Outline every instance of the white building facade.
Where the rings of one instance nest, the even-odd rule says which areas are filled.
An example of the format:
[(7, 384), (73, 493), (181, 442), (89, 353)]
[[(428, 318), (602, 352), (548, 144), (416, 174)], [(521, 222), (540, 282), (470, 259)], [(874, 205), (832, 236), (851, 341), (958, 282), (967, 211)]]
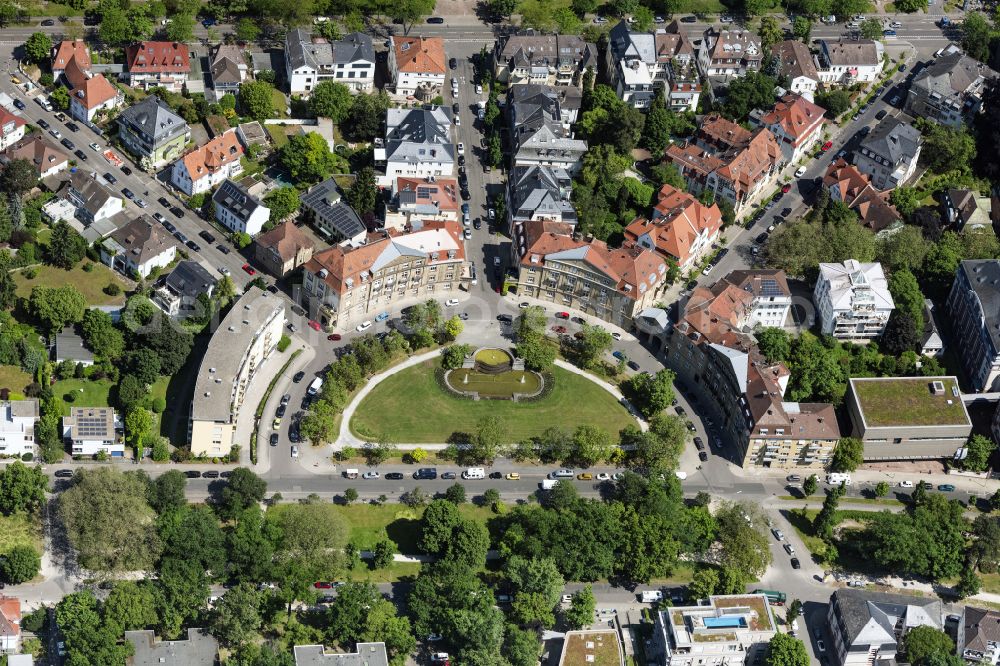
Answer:
[(894, 308), (894, 304), (881, 265), (877, 263), (861, 263), (851, 258), (842, 264), (830, 263), (821, 263), (819, 277), (814, 292), (813, 300), (819, 314), (822, 333), (847, 341), (865, 342), (881, 335)]

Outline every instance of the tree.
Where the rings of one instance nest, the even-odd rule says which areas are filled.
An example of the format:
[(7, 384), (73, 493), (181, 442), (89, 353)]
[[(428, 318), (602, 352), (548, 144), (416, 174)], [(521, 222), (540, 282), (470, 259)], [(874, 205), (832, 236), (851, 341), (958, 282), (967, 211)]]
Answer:
[(365, 166), (357, 174), (354, 182), (345, 194), (347, 201), (358, 214), (363, 216), (375, 212), (378, 193), (378, 189), (373, 168)]
[(973, 434), (969, 439), (966, 446), (967, 456), (962, 462), (963, 468), (975, 472), (985, 472), (989, 467), (989, 461), (997, 447), (996, 443), (992, 438), (977, 434)]
[(718, 570), (712, 567), (704, 566), (697, 569), (694, 574), (691, 582), (688, 587), (688, 595), (691, 602), (696, 603), (702, 599), (706, 599), (715, 594), (719, 584), (719, 575)]
[(186, 506), (181, 509), (160, 517), (160, 536), (163, 543), (163, 559), (171, 557), (195, 563), (204, 571), (215, 577), (219, 577), (225, 572), (226, 558), (225, 536), (222, 532), (216, 517), (209, 508), (203, 505)]
[(972, 566), (967, 566), (962, 571), (958, 585), (954, 588), (960, 598), (965, 598), (977, 595), (981, 589), (981, 580)]
[(808, 476), (803, 483), (803, 491), (806, 496), (812, 495), (816, 492), (818, 485), (817, 475), (813, 474)]
[(52, 227), (52, 231), (47, 248), (47, 258), (49, 262), (58, 267), (69, 270), (86, 255), (86, 241), (62, 219)]
[(147, 492), (147, 500), (150, 505), (157, 513), (162, 515), (182, 509), (188, 504), (185, 496), (186, 482), (186, 476), (179, 470), (170, 470), (152, 479)]
[(5, 555), (0, 558), (0, 575), (7, 584), (17, 585), (31, 580), (38, 575), (41, 565), (41, 557), (31, 545), (16, 545)]
[(279, 153), (279, 161), (288, 170), (295, 181), (310, 184), (324, 180), (343, 164), (343, 160), (331, 152), (325, 139), (316, 133), (292, 136)]
[(464, 504), (466, 501), (466, 491), (464, 486), (460, 483), (456, 482), (447, 488), (444, 495), (446, 500), (456, 505)]
[(375, 543), (373, 550), (373, 567), (376, 569), (383, 569), (389, 566), (393, 561), (396, 550), (395, 543), (388, 539), (382, 539)]
[(909, 663), (920, 666), (930, 663), (934, 658), (940, 655), (951, 655), (955, 649), (955, 644), (945, 632), (926, 625), (922, 625), (912, 629), (903, 635), (900, 652), (904, 654)]
[(769, 16), (765, 16), (761, 18), (760, 27), (758, 32), (760, 36), (763, 48), (767, 49), (772, 45), (784, 40), (784, 32), (776, 18)]
[(723, 573), (729, 569), (742, 575), (746, 581), (758, 578), (766, 569), (772, 559), (768, 541), (763, 531), (766, 525), (766, 520), (758, 506), (747, 502), (740, 503), (726, 503), (716, 512), (717, 537), (723, 552), (721, 559)]
[(809, 656), (802, 641), (788, 634), (778, 632), (769, 640), (767, 662), (768, 666), (808, 666), (810, 662)]
[(811, 36), (812, 22), (807, 16), (796, 16), (793, 21), (792, 30), (793, 34), (804, 43), (808, 45), (810, 42)]
[(816, 103), (827, 110), (827, 115), (834, 119), (840, 116), (850, 108), (851, 101), (849, 92), (843, 89), (837, 89), (823, 93), (817, 93), (816, 98)]
[(747, 118), (751, 110), (771, 108), (774, 104), (776, 97), (775, 91), (776, 81), (773, 77), (753, 70), (745, 76), (732, 81), (729, 85), (723, 110), (727, 117), (733, 120)]
[(575, 463), (588, 467), (608, 458), (611, 452), (612, 444), (610, 435), (604, 430), (591, 424), (580, 424), (574, 432), (572, 441), (571, 458)]
[(865, 39), (880, 41), (883, 37), (883, 27), (881, 21), (875, 18), (869, 18), (862, 22), (860, 28), (860, 34)]
[(573, 629), (579, 629), (592, 623), (593, 621), (596, 608), (596, 602), (591, 585), (587, 584), (581, 589), (574, 593), (570, 602), (570, 606), (565, 612), (565, 619), (568, 625)]
[(52, 42), (47, 34), (40, 32), (34, 32), (29, 36), (24, 45), (25, 54), (28, 60), (33, 63), (39, 64), (50, 59), (52, 48)]
[(962, 37), (961, 42), (962, 49), (973, 59), (985, 62), (989, 56), (989, 46), (992, 35), (992, 28), (989, 22), (981, 12), (967, 12), (961, 26)]
[(827, 491), (822, 508), (813, 521), (813, 530), (816, 535), (828, 540), (831, 536), (840, 499), (844, 495), (846, 491), (844, 483)]
[(186, 13), (174, 14), (170, 17), (170, 21), (167, 25), (165, 31), (167, 37), (171, 42), (186, 43), (192, 41), (194, 35), (195, 19), (194, 13)]
[(920, 197), (916, 189), (912, 187), (898, 187), (891, 192), (889, 201), (905, 219), (909, 219), (920, 206)]
[(634, 393), (640, 410), (647, 419), (659, 413), (668, 407), (674, 399), (673, 382), (676, 376), (672, 371), (665, 369), (659, 371), (654, 375), (641, 374), (635, 375), (630, 379), (630, 385)]
[(444, 335), (450, 340), (454, 340), (461, 334), (464, 329), (464, 325), (460, 317), (456, 315), (447, 320), (444, 325)]
[(152, 569), (160, 550), (160, 545), (153, 520), (154, 514), (146, 499), (146, 483), (136, 475), (123, 473), (113, 468), (99, 468), (79, 472), (70, 488), (59, 497), (59, 512), (70, 542), (79, 553), (79, 560), (82, 566), (96, 571), (118, 572)]
[(298, 191), (294, 186), (284, 186), (271, 191), (264, 197), (264, 202), (270, 210), (269, 222), (274, 223), (280, 222), (297, 212), (300, 206), (300, 199)]
[(20, 460), (16, 460), (0, 470), (0, 513), (9, 516), (15, 513), (32, 513), (42, 506), (45, 501), (45, 494), (48, 490), (48, 480), (40, 466), (26, 466)]
[(212, 625), (212, 634), (220, 640), (223, 645), (237, 648), (250, 642), (256, 635), (262, 623), (262, 596), (256, 587), (248, 583), (240, 583), (222, 595), (216, 605)]
[(156, 625), (158, 621), (155, 596), (151, 585), (147, 583), (138, 583), (131, 581), (116, 581), (103, 606), (105, 621), (118, 629), (116, 633), (120, 634), (124, 631), (141, 630)]
[(101, 615), (99, 603), (90, 589), (66, 595), (57, 605), (55, 611), (55, 619), (63, 636), (67, 655), (66, 663), (70, 666), (84, 666), (88, 664), (125, 664), (127, 658), (133, 654), (135, 647), (128, 641), (121, 641), (121, 631), (119, 627), (109, 622)]
[(591, 367), (602, 357), (604, 353), (611, 349), (613, 339), (608, 331), (602, 327), (584, 324), (581, 336), (576, 344), (575, 348), (580, 365), (584, 367)]
[(500, 21), (509, 19), (517, 7), (517, 0), (489, 0), (487, 4), (491, 16)]
[(930, 243), (925, 240), (920, 229), (913, 226), (906, 226), (881, 239), (877, 239), (876, 258), (887, 268), (895, 273), (897, 270), (918, 271), (922, 265), (925, 257), (930, 248)]
[(349, 582), (339, 588), (337, 596), (330, 605), (325, 618), (325, 633), (328, 640), (344, 648), (354, 649), (355, 643), (370, 641), (385, 641), (392, 666), (401, 666), (416, 646), (408, 619), (398, 617), (392, 603), (384, 599), (374, 584), (367, 582)]
[(423, 17), (430, 14), (434, 11), (436, 0), (400, 0), (393, 3), (389, 11), (390, 17), (402, 23), (404, 30), (404, 34), (408, 34), (411, 27)]
[(936, 173), (946, 173), (954, 170), (968, 172), (976, 156), (976, 145), (975, 140), (966, 127), (948, 127), (932, 122), (925, 122), (921, 127), (925, 146), (929, 153), (926, 157), (921, 149), (921, 162)]
[(875, 491), (875, 496), (879, 498), (884, 497), (888, 495), (890, 491), (890, 487), (887, 481), (881, 481), (876, 484)]
[(944, 495), (927, 493), (926, 488), (921, 486), (924, 497), (918, 499), (916, 490), (913, 495), (913, 502), (906, 513), (895, 514), (887, 512), (873, 514), (862, 535), (866, 556), (876, 564), (893, 570), (927, 577), (936, 580), (959, 575), (965, 564), (967, 547), (963, 532), (968, 529), (968, 521), (963, 517), (964, 507), (956, 501), (949, 501)]
[(542, 651), (542, 645), (536, 631), (523, 629), (511, 624), (504, 629), (504, 641), (502, 652), (511, 666), (536, 666)]
[(274, 115), (273, 99), (274, 87), (263, 80), (241, 82), (238, 97), (240, 105), (246, 114), (256, 120), (261, 121)]
[(82, 324), (82, 337), (90, 349), (94, 350), (96, 355), (101, 358), (111, 360), (119, 359), (124, 350), (124, 336), (115, 326), (109, 314), (101, 310), (95, 309), (88, 309), (83, 313)]
[(74, 286), (53, 287), (37, 286), (33, 287), (28, 300), (29, 311), (51, 332), (61, 331), (66, 325), (78, 322), (82, 319), (86, 306), (86, 301), (84, 297)]
[(446, 548), (453, 532), (462, 519), (455, 504), (444, 500), (434, 500), (426, 508), (420, 522), (420, 538), (418, 542), (418, 547), (421, 551), (429, 554), (440, 555)]
[(895, 356), (914, 350), (919, 342), (919, 334), (916, 324), (910, 315), (896, 308), (892, 313), (883, 334), (880, 339), (880, 343), (885, 352)]
[(851, 437), (843, 437), (837, 443), (831, 463), (831, 470), (837, 472), (852, 472), (858, 468), (863, 462), (864, 443), (859, 439)]
[[(261, 30), (256, 21), (249, 17), (245, 17), (236, 22), (235, 29), (235, 33), (237, 40), (247, 43), (256, 42), (260, 35)], [(314, 91), (319, 89), (319, 84)]]
[(554, 560), (549, 557), (530, 558), (514, 555), (507, 560), (505, 574), (512, 590), (516, 592), (523, 592), (540, 594), (551, 607), (558, 603), (564, 586), (564, 580)]
[(143, 442), (152, 427), (152, 416), (149, 411), (141, 407), (134, 407), (126, 414), (125, 423), (126, 437), (130, 445), (137, 449), (141, 448)]
[(919, 283), (913, 273), (903, 267), (893, 272), (889, 280), (889, 287), (896, 309), (909, 315), (914, 323), (919, 322), (922, 331), (923, 326), (924, 296), (921, 291)]
[(508, 427), (501, 418), (495, 415), (489, 415), (482, 418), (477, 424), (468, 453), (470, 458), (483, 462), (490, 462), (498, 456), (502, 448), (508, 444), (510, 440)]
[(323, 81), (315, 86), (309, 101), (309, 107), (314, 115), (331, 118), (335, 124), (339, 125), (347, 118), (353, 103), (353, 97), (348, 87), (341, 83), (333, 81)]
[(267, 486), (266, 482), (248, 468), (238, 467), (232, 473), (227, 483), (223, 488), (217, 510), (224, 519), (233, 517), (245, 509), (258, 504), (263, 500)]
[(539, 629), (551, 628), (555, 623), (554, 604), (549, 603), (543, 594), (527, 592), (517, 592), (514, 596), (511, 609), (511, 617), (520, 625), (533, 627)]
[(348, 119), (343, 128), (347, 137), (353, 141), (371, 141), (382, 132), (383, 125), (387, 110), (392, 104), (385, 90), (369, 94), (359, 94), (355, 96)]
[(759, 349), (768, 362), (774, 363), (787, 361), (791, 354), (791, 342), (788, 334), (784, 329), (773, 327), (769, 327), (756, 331), (754, 334), (757, 340)]
[(162, 560), (160, 564), (156, 591), (160, 633), (167, 635), (178, 635), (185, 623), (193, 621), (201, 612), (209, 598), (210, 590), (205, 572), (199, 568), (198, 563), (183, 558), (169, 557)]

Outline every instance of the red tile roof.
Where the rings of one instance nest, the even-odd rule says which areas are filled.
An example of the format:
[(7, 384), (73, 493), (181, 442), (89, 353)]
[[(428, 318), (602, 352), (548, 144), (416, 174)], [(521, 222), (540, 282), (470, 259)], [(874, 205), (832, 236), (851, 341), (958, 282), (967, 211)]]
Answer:
[(625, 230), (625, 236), (628, 241), (635, 242), (644, 234), (648, 234), (655, 248), (660, 254), (672, 257), (680, 264), (685, 264), (690, 257), (691, 248), (700, 233), (705, 233), (710, 237), (719, 232), (722, 226), (722, 216), (718, 205), (706, 206), (687, 193), (666, 184), (659, 190), (652, 221), (640, 217), (633, 221)]
[(812, 134), (824, 121), (823, 117), (825, 110), (802, 96), (794, 93), (789, 93), (777, 101), (773, 109), (761, 115), (761, 123), (766, 126), (780, 126), (784, 133), (793, 139), (796, 145), (803, 139)]
[(188, 47), (184, 44), (173, 42), (150, 41), (137, 43), (126, 48), (126, 70), (131, 73), (190, 73), (190, 61)]
[(238, 140), (235, 130), (230, 130), (208, 142), (204, 145), (186, 154), (182, 159), (192, 181), (196, 181), (233, 162), (239, 161), (244, 151)]
[(393, 46), (398, 70), (402, 72), (421, 74), (445, 74), (447, 69), (447, 61), (442, 37), (393, 37)]
[(21, 632), (20, 626), (21, 616), (21, 604), (19, 599), (10, 597), (0, 597), (0, 635), (5, 636), (19, 636)]
[(9, 112), (6, 108), (0, 106), (0, 128), (5, 128), (9, 123), (13, 123), (13, 129), (16, 130), (17, 128), (25, 126), (26, 121), (21, 117)]
[(87, 110), (93, 109), (106, 102), (115, 98), (118, 94), (118, 90), (101, 74), (94, 75), (94, 77), (84, 80), (81, 85), (71, 92), (72, 97), (80, 101)]
[(432, 204), (442, 211), (455, 211), (459, 210), (458, 195), (458, 185), (457, 180), (450, 178), (435, 177), (433, 183), (425, 178), (397, 177), (396, 192), (416, 192), (416, 204)]
[(60, 42), (53, 50), (52, 65), (52, 69), (57, 70), (65, 69), (69, 62), (75, 59), (80, 67), (85, 70), (91, 69), (91, 61), (86, 44), (83, 40), (65, 40)]

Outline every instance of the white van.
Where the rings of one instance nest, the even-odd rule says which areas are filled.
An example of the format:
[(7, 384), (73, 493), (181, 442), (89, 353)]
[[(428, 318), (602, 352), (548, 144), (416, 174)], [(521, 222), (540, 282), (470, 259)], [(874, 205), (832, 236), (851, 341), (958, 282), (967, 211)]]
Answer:
[(852, 483), (851, 475), (848, 473), (829, 473), (827, 477), (826, 482), (831, 485), (838, 485), (843, 484), (849, 487)]
[(359, 470), (357, 469), (349, 468), (344, 470), (343, 474), (344, 478), (349, 479), (357, 479), (359, 475)]
[(35, 98), (35, 101), (43, 108), (47, 111), (52, 111), (53, 108), (49, 100), (46, 95), (42, 95)]
[(318, 394), (321, 389), (323, 385), (323, 378), (316, 377), (310, 384), (307, 390), (307, 395), (314, 396)]
[(642, 603), (649, 603), (658, 602), (663, 600), (663, 595), (662, 591), (656, 590), (646, 590), (641, 592), (641, 599)]
[(473, 467), (475, 468), (469, 468), (462, 473), (462, 478), (469, 480), (486, 479), (486, 474), (484, 468)]
[(549, 479), (570, 479), (574, 478), (574, 474), (573, 470), (565, 469), (560, 469), (552, 472), (548, 475)]
[(558, 481), (553, 479), (543, 479), (540, 484), (541, 489), (546, 491), (551, 490), (555, 487)]

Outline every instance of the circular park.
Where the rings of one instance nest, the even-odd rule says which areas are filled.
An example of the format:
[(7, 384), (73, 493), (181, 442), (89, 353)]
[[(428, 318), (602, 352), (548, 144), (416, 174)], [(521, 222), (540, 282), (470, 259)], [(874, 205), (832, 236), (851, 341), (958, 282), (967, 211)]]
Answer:
[[(444, 372), (439, 359), (429, 360), (402, 369), (376, 384), (357, 406), (349, 425), (354, 434), (378, 432), (399, 443), (446, 443), (458, 433), (473, 433), (482, 419), (488, 416), (498, 417), (507, 424), (512, 442), (539, 436), (549, 427), (558, 427), (573, 430), (583, 424), (595, 425), (612, 434), (636, 421), (613, 395), (588, 377), (554, 366), (542, 374), (524, 370), (510, 353), (501, 349), (487, 348), (476, 351), (471, 365)], [(480, 399), (471, 399), (470, 393), (478, 393)]]

